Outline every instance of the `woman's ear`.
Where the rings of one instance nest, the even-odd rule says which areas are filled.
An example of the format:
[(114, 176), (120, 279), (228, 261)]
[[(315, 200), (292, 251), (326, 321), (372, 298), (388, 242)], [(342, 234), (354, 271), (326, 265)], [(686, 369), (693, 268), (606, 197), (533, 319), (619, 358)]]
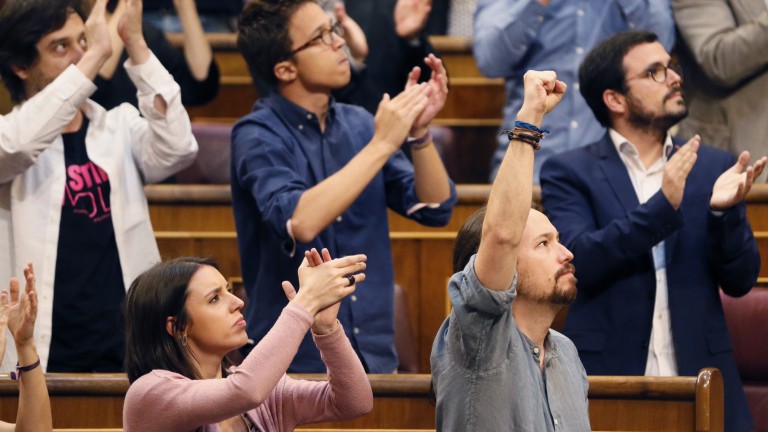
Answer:
[(166, 330), (170, 336), (174, 337), (175, 333), (176, 322), (175, 318), (171, 317), (167, 317), (166, 326)]

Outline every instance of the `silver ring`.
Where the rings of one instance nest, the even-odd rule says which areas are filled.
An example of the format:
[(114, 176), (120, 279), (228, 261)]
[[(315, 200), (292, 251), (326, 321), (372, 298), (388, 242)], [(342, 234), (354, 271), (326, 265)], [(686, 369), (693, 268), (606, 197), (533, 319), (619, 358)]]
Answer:
[(347, 286), (351, 286), (355, 285), (356, 281), (355, 282), (355, 277), (352, 275), (348, 275), (346, 276), (345, 276), (348, 281), (349, 282)]

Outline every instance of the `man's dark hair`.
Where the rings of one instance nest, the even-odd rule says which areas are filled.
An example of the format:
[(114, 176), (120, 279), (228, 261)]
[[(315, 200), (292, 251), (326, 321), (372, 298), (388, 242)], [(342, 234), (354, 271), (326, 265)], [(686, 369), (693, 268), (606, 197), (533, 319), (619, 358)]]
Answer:
[[(216, 262), (210, 258), (182, 257), (157, 264), (137, 277), (130, 286), (124, 302), (124, 310), (126, 329), (125, 369), (131, 383), (154, 369), (162, 369), (180, 374), (190, 379), (201, 379), (200, 373), (194, 365), (194, 358), (183, 335), (190, 321), (185, 305), (190, 281), (200, 267), (207, 265), (218, 269)], [(166, 329), (168, 316), (173, 318), (173, 335), (169, 334)]]
[(623, 63), (624, 57), (634, 46), (658, 41), (656, 34), (648, 31), (630, 31), (617, 33), (601, 42), (589, 52), (579, 68), (579, 78), (580, 92), (593, 112), (598, 121), (605, 127), (610, 127), (610, 114), (603, 101), (603, 93), (609, 89), (623, 93), (627, 91), (625, 76), (626, 72)]
[[(472, 255), (477, 254), (482, 236), (482, 229), (485, 216), (486, 216), (487, 206), (483, 206), (469, 217), (464, 223), (458, 232), (455, 240), (453, 252), (453, 269), (454, 273), (463, 271)], [(543, 213), (544, 209), (539, 202), (533, 201), (530, 207)]]
[(239, 18), (237, 45), (248, 66), (254, 82), (266, 83), (271, 87), (276, 87), (278, 80), (274, 73), (274, 66), (278, 63), (290, 59), (293, 55), (291, 51), (292, 43), (289, 35), (288, 24), (293, 15), (303, 4), (313, 2), (313, 0), (254, 0), (247, 5)]
[(13, 101), (19, 103), (25, 100), (24, 83), (13, 71), (14, 66), (21, 69), (26, 69), (33, 65), (38, 60), (39, 56), (36, 45), (44, 36), (63, 27), (71, 13), (77, 13), (85, 22), (89, 13), (89, 8), (87, 0), (10, 0), (0, 10), (0, 77), (8, 90)]
[(458, 232), (454, 243), (453, 256), (453, 269), (454, 273), (462, 271), (466, 266), (471, 256), (477, 253), (482, 235), (482, 228), (487, 208), (488, 207), (484, 206), (469, 217), (462, 226)]

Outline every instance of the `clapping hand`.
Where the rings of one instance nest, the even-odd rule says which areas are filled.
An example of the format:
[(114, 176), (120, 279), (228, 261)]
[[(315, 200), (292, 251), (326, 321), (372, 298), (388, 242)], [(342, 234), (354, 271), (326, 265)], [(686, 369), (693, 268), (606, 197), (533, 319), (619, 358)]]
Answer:
[[(421, 137), (426, 133), (431, 122), (444, 106), (448, 95), (448, 86), (447, 73), (441, 59), (437, 58), (433, 53), (424, 59), (426, 65), (432, 69), (430, 80), (425, 84), (429, 89), (428, 98), (428, 102), (426, 106), (413, 123), (409, 136), (416, 137)], [(415, 66), (409, 74), (406, 85), (406, 89), (416, 85), (421, 73), (421, 69)]]
[(313, 331), (318, 334), (326, 334), (335, 330), (339, 302), (345, 297), (354, 292), (356, 284), (365, 280), (365, 274), (360, 272), (366, 268), (365, 261), (366, 255), (354, 255), (335, 259), (331, 259), (330, 254), (324, 248), (322, 258), (315, 248), (305, 253), (304, 259), (298, 270), (300, 288), (298, 294), (290, 281), (283, 281), (282, 286), (284, 291), (289, 300), (296, 302), (307, 310), (314, 318)]
[(697, 159), (697, 154), (700, 144), (700, 135), (695, 135), (673, 155), (669, 159), (664, 167), (661, 190), (664, 195), (675, 210), (679, 208), (682, 201), (687, 179)]
[(398, 0), (395, 6), (394, 14), (395, 28), (397, 34), (400, 38), (409, 39), (416, 37), (422, 31), (428, 20), (432, 7), (431, 0)]
[(37, 294), (35, 290), (35, 282), (33, 266), (30, 262), (24, 269), (24, 274), (26, 282), (24, 293), (20, 293), (20, 285), (18, 279), (14, 277), (10, 279), (10, 297), (8, 291), (3, 290), (0, 294), (0, 328), (4, 333), (6, 325), (13, 337), (17, 347), (29, 344), (33, 344), (33, 337), (35, 321), (37, 316), (38, 304)]
[(118, 23), (118, 32), (125, 45), (125, 48), (130, 58), (131, 62), (135, 65), (142, 64), (146, 62), (150, 56), (150, 52), (143, 35), (142, 26), (142, 13), (143, 5), (142, 0), (125, 0), (125, 10)]
[(764, 157), (760, 158), (751, 166), (749, 165), (750, 159), (750, 153), (744, 150), (740, 155), (736, 163), (728, 170), (719, 176), (713, 187), (712, 194), (710, 201), (710, 209), (717, 211), (729, 209), (743, 200), (753, 185), (754, 181), (763, 171), (766, 165), (768, 158)]

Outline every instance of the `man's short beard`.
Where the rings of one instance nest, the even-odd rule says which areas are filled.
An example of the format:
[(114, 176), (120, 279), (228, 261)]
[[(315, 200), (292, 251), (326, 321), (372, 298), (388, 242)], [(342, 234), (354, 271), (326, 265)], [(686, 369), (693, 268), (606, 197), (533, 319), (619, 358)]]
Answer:
[[(575, 277), (575, 267), (569, 263), (559, 269), (554, 276), (554, 286), (551, 292), (543, 294), (533, 292), (531, 287), (530, 278), (526, 277), (522, 277), (519, 282), (517, 291), (520, 297), (535, 301), (541, 303), (545, 303), (555, 305), (570, 305), (575, 299), (577, 294), (576, 285), (577, 281)], [(562, 287), (558, 285), (559, 278), (566, 273), (570, 273), (573, 277), (573, 287)]]
[[(627, 93), (627, 99), (629, 110), (629, 115), (628, 122), (635, 127), (642, 130), (653, 132), (665, 135), (670, 128), (685, 118), (688, 114), (687, 106), (683, 103), (683, 110), (675, 113), (666, 113), (659, 116), (655, 116), (649, 113), (638, 105), (631, 93)], [(664, 98), (664, 103), (675, 93), (681, 92), (679, 88), (672, 88)]]

